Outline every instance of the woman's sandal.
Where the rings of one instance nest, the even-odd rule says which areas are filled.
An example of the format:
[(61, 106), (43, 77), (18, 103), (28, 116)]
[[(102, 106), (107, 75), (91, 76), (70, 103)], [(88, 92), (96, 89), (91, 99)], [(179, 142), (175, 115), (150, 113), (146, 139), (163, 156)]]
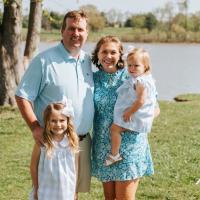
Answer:
[(105, 166), (109, 166), (116, 163), (117, 162), (121, 161), (123, 159), (120, 155), (119, 153), (115, 156), (114, 156), (111, 154), (108, 155), (107, 159), (106, 159), (104, 164)]

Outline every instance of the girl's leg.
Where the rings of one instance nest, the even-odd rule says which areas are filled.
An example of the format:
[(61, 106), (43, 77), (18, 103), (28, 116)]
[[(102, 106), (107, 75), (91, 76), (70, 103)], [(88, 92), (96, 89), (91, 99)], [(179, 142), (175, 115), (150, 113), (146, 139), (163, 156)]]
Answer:
[(111, 154), (114, 156), (118, 154), (119, 152), (120, 147), (121, 143), (121, 132), (125, 131), (125, 129), (115, 124), (112, 124), (111, 129)]
[(136, 180), (124, 181), (117, 181), (115, 186), (116, 196), (116, 200), (135, 200), (135, 195), (138, 187), (139, 181), (139, 179), (134, 179)]
[(111, 181), (109, 182), (103, 182), (104, 195), (105, 199), (106, 200), (115, 200), (115, 182)]
[(75, 195), (74, 200), (78, 200), (78, 193), (75, 193)]

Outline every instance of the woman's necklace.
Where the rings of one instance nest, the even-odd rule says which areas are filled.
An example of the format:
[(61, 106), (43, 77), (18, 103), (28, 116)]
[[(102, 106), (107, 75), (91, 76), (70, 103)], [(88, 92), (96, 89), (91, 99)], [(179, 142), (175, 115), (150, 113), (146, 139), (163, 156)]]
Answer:
[(114, 80), (114, 75), (113, 74), (109, 74), (108, 84), (111, 85), (113, 84)]
[(109, 73), (108, 84), (108, 85), (113, 86), (118, 80), (119, 79), (117, 75), (118, 73), (117, 74), (118, 71), (115, 72), (110, 74)]

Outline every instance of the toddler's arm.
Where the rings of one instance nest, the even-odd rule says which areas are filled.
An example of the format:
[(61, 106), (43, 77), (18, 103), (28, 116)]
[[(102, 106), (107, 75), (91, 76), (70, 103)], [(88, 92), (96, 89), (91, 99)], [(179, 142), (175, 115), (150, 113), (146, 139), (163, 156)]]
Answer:
[(31, 179), (32, 177), (32, 182), (34, 189), (34, 198), (37, 199), (39, 198), (37, 198), (38, 182), (38, 167), (40, 156), (40, 146), (37, 146), (39, 145), (35, 143), (32, 154), (30, 167)]
[(133, 102), (132, 106), (126, 109), (123, 115), (123, 118), (125, 122), (130, 121), (131, 115), (134, 113), (144, 104), (146, 96), (146, 90), (142, 84), (138, 82), (135, 85), (135, 89), (137, 97), (136, 101)]

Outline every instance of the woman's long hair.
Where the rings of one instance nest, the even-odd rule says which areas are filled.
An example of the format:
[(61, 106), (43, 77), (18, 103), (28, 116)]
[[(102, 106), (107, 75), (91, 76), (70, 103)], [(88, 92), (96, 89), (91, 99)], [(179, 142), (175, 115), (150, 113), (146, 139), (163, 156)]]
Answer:
[(117, 44), (119, 49), (118, 50), (120, 54), (119, 59), (117, 65), (116, 64), (117, 69), (121, 69), (124, 68), (124, 61), (122, 57), (123, 55), (123, 47), (121, 42), (118, 37), (114, 36), (112, 36), (108, 35), (108, 36), (103, 37), (98, 41), (94, 50), (92, 54), (92, 62), (97, 68), (101, 69), (101, 65), (98, 62), (98, 54), (100, 49), (103, 44), (108, 43), (115, 43)]
[[(61, 103), (52, 103), (48, 105), (44, 111), (44, 117), (43, 115), (44, 123), (44, 130), (43, 134), (44, 144), (46, 148), (47, 156), (51, 158), (52, 154), (54, 147), (53, 138), (53, 134), (50, 129), (50, 116), (51, 116), (53, 112), (62, 112), (63, 108), (64, 110), (65, 105)], [(65, 133), (63, 133), (67, 136), (69, 143), (70, 148), (73, 152), (77, 152), (78, 150), (79, 144), (79, 140), (74, 128), (74, 126), (71, 117), (66, 116), (67, 120), (67, 129)]]

